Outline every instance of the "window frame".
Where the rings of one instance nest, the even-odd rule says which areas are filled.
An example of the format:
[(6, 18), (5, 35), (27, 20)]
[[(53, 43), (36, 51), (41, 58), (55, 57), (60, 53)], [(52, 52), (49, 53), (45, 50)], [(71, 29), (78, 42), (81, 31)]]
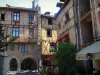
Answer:
[(54, 42), (50, 43), (50, 52), (55, 52), (56, 44), (57, 43), (52, 43)]
[(48, 25), (53, 25), (53, 19), (52, 18), (48, 18)]
[[(20, 34), (19, 27), (14, 27), (12, 28), (12, 37), (19, 37), (19, 34)], [(16, 28), (18, 29), (16, 30)], [(15, 28), (15, 29), (14, 29)], [(13, 30), (14, 29), (14, 30)], [(14, 34), (14, 35), (13, 35)], [(18, 34), (18, 35), (17, 35)]]
[(21, 50), (19, 51), (24, 52), (28, 52), (28, 45), (24, 44), (21, 44)]
[[(5, 21), (5, 14), (1, 13), (1, 21)], [(3, 20), (2, 18), (3, 15)]]
[[(47, 33), (47, 37), (52, 37), (52, 29), (47, 29)], [(48, 35), (49, 32), (48, 31), (50, 31), (50, 35)]]
[[(20, 12), (13, 12), (13, 21), (20, 21)], [(16, 19), (15, 20), (15, 18), (16, 18)]]
[(33, 13), (29, 13), (29, 23), (32, 23), (33, 25), (34, 21), (34, 14)]

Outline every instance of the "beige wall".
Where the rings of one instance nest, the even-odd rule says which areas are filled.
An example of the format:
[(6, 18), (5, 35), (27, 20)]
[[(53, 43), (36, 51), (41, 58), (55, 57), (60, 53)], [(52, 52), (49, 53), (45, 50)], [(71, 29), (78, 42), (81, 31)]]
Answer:
[[(7, 32), (7, 35), (11, 35), (9, 36), (11, 40), (12, 38), (12, 28), (13, 26), (18, 27), (19, 27), (19, 36), (16, 40), (11, 43), (13, 44), (9, 44), (7, 50), (7, 52), (9, 60), (8, 63), (9, 61), (8, 66), (9, 64), (11, 59), (14, 58), (17, 60), (18, 64), (18, 70), (20, 70), (21, 64), (22, 61), (26, 58), (31, 58), (36, 61), (36, 62), (39, 67), (39, 60), (41, 59), (41, 55), (40, 46), (37, 45), (38, 35), (38, 27), (36, 27), (38, 23), (37, 21), (38, 19), (37, 20), (38, 15), (37, 12), (33, 12), (34, 14), (34, 19), (35, 23), (30, 25), (29, 24), (29, 12), (27, 11), (20, 11), (20, 23), (16, 23), (18, 24), (16, 26), (15, 23), (13, 21), (13, 13), (14, 9), (13, 11), (9, 10), (7, 10), (5, 17), (5, 21), (0, 21), (2, 24), (6, 25), (5, 30), (5, 35)], [(20, 48), (21, 46), (21, 44), (25, 44), (28, 45), (28, 52), (21, 52), (19, 48), (18, 50), (18, 44)], [(28, 36), (29, 38), (29, 28), (33, 28), (34, 32), (32, 33), (34, 34), (33, 38), (29, 39)], [(13, 52), (11, 49), (11, 45), (14, 44), (14, 48)], [(1, 10), (2, 13), (6, 12), (4, 11), (6, 10)], [(33, 45), (33, 50), (32, 48)]]
[[(14, 26), (15, 27), (19, 27), (19, 31), (20, 35), (19, 33), (20, 38), (17, 39), (19, 39), (23, 38), (23, 40), (26, 39), (28, 40), (29, 34), (29, 28), (33, 28), (34, 32), (33, 31), (34, 35), (35, 36), (33, 36), (36, 41), (38, 38), (38, 27), (37, 22), (38, 24), (37, 19), (38, 15), (37, 17), (38, 14), (36, 12), (32, 12), (34, 13), (34, 24), (31, 24), (29, 27), (29, 12), (27, 11), (19, 11), (20, 13), (20, 22), (16, 24), (18, 25), (15, 25), (15, 22), (13, 20), (13, 14), (14, 10), (12, 11), (13, 10), (9, 10), (5, 11), (7, 10), (3, 10), (0, 12), (5, 13), (6, 11), (5, 20), (6, 21), (1, 21), (1, 25), (2, 24), (6, 25), (5, 31), (5, 35), (7, 33), (8, 36), (9, 34), (11, 38), (12, 36), (12, 27)], [(16, 11), (16, 10), (15, 9), (15, 11)], [(1, 16), (1, 15), (0, 14), (0, 16)], [(34, 28), (34, 26), (35, 26), (35, 27)]]

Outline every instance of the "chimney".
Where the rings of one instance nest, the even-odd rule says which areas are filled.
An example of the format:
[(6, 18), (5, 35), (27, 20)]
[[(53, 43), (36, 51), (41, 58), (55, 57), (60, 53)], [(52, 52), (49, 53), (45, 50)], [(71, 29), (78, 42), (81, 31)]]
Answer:
[(10, 7), (10, 5), (6, 4), (6, 7)]

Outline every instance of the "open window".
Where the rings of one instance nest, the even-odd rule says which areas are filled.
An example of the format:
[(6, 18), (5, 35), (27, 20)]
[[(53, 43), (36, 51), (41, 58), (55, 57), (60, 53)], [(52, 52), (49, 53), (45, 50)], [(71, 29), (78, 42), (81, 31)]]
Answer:
[(52, 25), (53, 24), (52, 19), (53, 18), (48, 18), (48, 25)]
[(47, 29), (47, 37), (52, 37), (52, 30), (51, 29)]
[(4, 21), (5, 19), (5, 14), (1, 14), (1, 21)]

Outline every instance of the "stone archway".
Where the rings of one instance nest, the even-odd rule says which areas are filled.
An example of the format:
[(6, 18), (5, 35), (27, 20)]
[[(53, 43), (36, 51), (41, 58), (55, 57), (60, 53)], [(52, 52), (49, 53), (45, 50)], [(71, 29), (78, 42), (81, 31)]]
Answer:
[(31, 58), (28, 58), (24, 59), (21, 63), (21, 70), (37, 70), (37, 66), (36, 61), (35, 61)]
[(13, 57), (10, 61), (10, 71), (17, 71), (18, 63), (17, 65), (17, 60), (14, 58)]

